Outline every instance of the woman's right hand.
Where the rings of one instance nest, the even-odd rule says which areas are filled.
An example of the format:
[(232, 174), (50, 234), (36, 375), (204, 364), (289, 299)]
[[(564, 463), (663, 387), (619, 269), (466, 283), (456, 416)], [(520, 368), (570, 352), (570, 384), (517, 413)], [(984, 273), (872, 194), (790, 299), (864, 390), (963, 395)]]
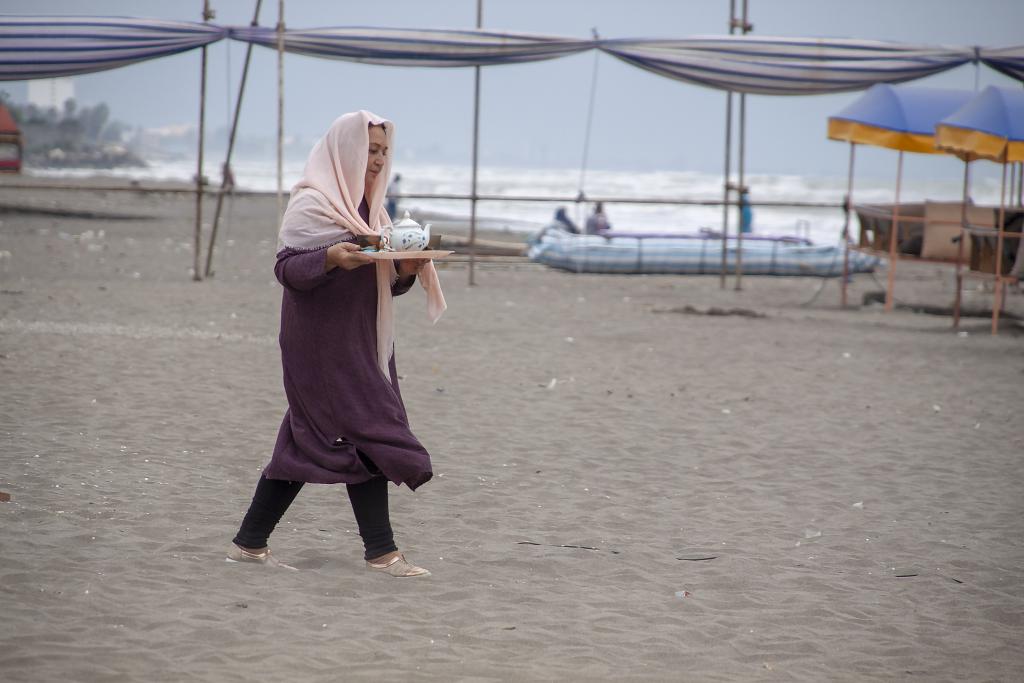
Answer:
[(359, 267), (374, 262), (372, 258), (361, 252), (359, 247), (355, 244), (350, 242), (342, 242), (328, 247), (325, 268), (325, 272), (337, 267), (347, 270), (352, 270)]

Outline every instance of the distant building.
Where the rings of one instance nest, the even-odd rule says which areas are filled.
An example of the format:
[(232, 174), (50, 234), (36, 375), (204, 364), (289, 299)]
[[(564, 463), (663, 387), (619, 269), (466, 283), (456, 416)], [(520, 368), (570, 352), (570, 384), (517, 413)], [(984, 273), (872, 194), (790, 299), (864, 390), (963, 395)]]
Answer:
[(28, 91), (27, 96), (28, 102), (43, 110), (54, 108), (61, 112), (66, 100), (74, 98), (74, 84), (72, 79), (68, 77), (63, 78), (43, 79), (32, 80), (28, 82)]
[(4, 105), (0, 104), (0, 172), (7, 172), (20, 173), (23, 151), (23, 139), (20, 131), (9, 111)]

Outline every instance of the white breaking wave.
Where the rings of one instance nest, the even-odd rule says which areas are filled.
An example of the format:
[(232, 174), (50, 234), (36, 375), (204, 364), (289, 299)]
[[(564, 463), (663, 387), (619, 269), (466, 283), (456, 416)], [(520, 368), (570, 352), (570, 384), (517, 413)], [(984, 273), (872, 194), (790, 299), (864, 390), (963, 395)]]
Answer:
[[(719, 174), (681, 171), (615, 171), (591, 170), (586, 173), (585, 194), (591, 197), (721, 200), (723, 179)], [(722, 206), (611, 204), (604, 207), (614, 229), (630, 232), (695, 232), (702, 228), (719, 229), (723, 218)], [(482, 167), (478, 176), (478, 194), (575, 198), (579, 190), (579, 170)], [(837, 243), (844, 219), (840, 208), (784, 207), (754, 207), (754, 234), (801, 234), (821, 244)], [(746, 180), (753, 201), (788, 201), (841, 204), (847, 189), (845, 178), (753, 173)], [(478, 203), (478, 216), (490, 227), (504, 227), (511, 230), (535, 230), (547, 224), (558, 206), (565, 206), (573, 218), (581, 223), (590, 209), (590, 203), (562, 202), (527, 202), (495, 200)], [(407, 194), (470, 194), (472, 170), (467, 166), (429, 164), (397, 161), (393, 170), (402, 175), (401, 192)], [(194, 161), (155, 161), (147, 168), (118, 169), (104, 173), (112, 177), (159, 181), (191, 181), (195, 173)], [(958, 201), (963, 190), (959, 181), (905, 177), (901, 193), (902, 202), (927, 199)], [(233, 163), (236, 185), (243, 190), (276, 192), (276, 162), (271, 159), (264, 161), (241, 160)], [(457, 219), (469, 219), (469, 203), (465, 200), (407, 199), (401, 207), (445, 214)], [(891, 203), (894, 191), (892, 181), (855, 179), (854, 200), (859, 203)], [(999, 184), (987, 177), (972, 184), (972, 197), (978, 204), (997, 204), (999, 197)], [(33, 170), (34, 175), (57, 177), (80, 177), (97, 175), (92, 169)], [(287, 191), (300, 177), (305, 161), (287, 161), (284, 166), (284, 187)], [(203, 171), (216, 186), (220, 180), (219, 162), (208, 163)], [(738, 210), (730, 210), (730, 233), (738, 226)]]

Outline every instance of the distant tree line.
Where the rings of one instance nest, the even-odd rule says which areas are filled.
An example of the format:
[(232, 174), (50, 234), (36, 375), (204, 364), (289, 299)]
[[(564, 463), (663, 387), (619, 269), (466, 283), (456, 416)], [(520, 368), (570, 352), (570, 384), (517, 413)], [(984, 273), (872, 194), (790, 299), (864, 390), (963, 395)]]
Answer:
[(130, 129), (127, 125), (110, 118), (110, 111), (105, 103), (80, 108), (74, 99), (65, 100), (62, 112), (53, 107), (41, 108), (33, 104), (19, 104), (12, 102), (9, 93), (0, 90), (0, 102), (7, 107), (22, 133), (24, 144), (24, 165), (32, 167), (108, 168), (147, 165), (123, 142)]

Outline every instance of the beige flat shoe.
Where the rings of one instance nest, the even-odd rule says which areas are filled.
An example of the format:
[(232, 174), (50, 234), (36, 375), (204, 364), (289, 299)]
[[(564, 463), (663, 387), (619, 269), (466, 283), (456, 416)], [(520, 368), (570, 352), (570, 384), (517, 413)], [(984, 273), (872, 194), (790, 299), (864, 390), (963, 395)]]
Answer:
[(367, 561), (367, 568), (373, 570), (389, 574), (390, 576), (402, 578), (409, 577), (413, 577), (430, 576), (431, 574), (427, 569), (413, 565), (406, 560), (403, 554), (398, 554), (386, 562), (379, 564)]
[(270, 567), (298, 571), (295, 567), (290, 566), (279, 561), (276, 557), (272, 555), (270, 549), (266, 548), (257, 554), (246, 550), (232, 543), (228, 551), (226, 559), (227, 562), (240, 562), (255, 563)]

